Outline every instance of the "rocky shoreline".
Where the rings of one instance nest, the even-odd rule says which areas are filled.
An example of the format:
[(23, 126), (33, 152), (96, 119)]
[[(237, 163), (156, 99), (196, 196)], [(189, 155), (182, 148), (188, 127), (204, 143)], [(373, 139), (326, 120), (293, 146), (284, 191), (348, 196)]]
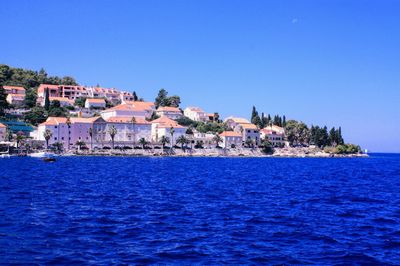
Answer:
[(294, 158), (348, 158), (355, 157), (359, 158), (370, 157), (366, 154), (361, 153), (351, 154), (335, 154), (327, 153), (317, 148), (312, 148), (304, 147), (298, 148), (287, 147), (283, 148), (276, 148), (272, 154), (265, 154), (261, 149), (257, 148), (224, 149), (220, 148), (184, 150), (179, 149), (167, 150), (164, 151), (155, 149), (135, 150), (110, 150), (106, 151), (102, 150), (94, 151), (77, 151), (72, 155), (85, 156), (126, 156), (139, 157), (143, 156), (154, 157), (158, 156), (175, 157), (271, 157)]

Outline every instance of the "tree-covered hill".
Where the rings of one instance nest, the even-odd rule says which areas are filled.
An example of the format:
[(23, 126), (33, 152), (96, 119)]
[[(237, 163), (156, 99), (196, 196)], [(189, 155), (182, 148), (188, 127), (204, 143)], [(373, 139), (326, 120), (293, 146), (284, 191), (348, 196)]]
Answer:
[(28, 90), (32, 88), (37, 88), (41, 83), (52, 84), (79, 85), (78, 84), (73, 77), (67, 76), (62, 77), (56, 76), (49, 76), (47, 72), (42, 68), (41, 70), (37, 71), (26, 69), (10, 67), (10, 66), (4, 64), (0, 64), (0, 85), (6, 85), (21, 86)]

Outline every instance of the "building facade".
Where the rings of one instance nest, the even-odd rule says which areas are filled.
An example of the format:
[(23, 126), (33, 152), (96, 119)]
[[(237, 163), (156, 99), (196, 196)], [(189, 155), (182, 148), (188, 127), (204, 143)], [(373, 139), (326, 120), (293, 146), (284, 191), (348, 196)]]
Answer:
[(175, 107), (160, 107), (156, 110), (156, 114), (159, 116), (165, 116), (169, 118), (174, 120), (179, 118), (183, 116), (181, 111), (179, 108)]

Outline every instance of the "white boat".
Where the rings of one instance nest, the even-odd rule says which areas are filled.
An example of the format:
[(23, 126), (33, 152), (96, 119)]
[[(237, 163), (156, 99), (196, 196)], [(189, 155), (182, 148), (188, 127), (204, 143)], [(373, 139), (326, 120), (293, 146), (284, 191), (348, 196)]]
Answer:
[(28, 156), (36, 158), (48, 158), (56, 156), (54, 153), (44, 152), (37, 152), (29, 154), (28, 155)]
[(9, 158), (12, 157), (8, 154), (0, 154), (0, 158)]

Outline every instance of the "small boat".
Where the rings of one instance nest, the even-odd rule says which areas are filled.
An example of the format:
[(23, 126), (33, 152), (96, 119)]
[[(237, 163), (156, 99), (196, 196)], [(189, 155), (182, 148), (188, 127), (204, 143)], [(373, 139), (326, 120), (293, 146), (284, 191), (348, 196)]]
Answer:
[(2, 153), (4, 154), (0, 154), (0, 158), (10, 158), (11, 157), (10, 154)]
[(55, 158), (51, 157), (46, 157), (42, 159), (44, 162), (54, 162), (57, 160)]
[(55, 155), (54, 153), (44, 152), (37, 152), (29, 154), (30, 157), (39, 158), (47, 158), (54, 157)]

